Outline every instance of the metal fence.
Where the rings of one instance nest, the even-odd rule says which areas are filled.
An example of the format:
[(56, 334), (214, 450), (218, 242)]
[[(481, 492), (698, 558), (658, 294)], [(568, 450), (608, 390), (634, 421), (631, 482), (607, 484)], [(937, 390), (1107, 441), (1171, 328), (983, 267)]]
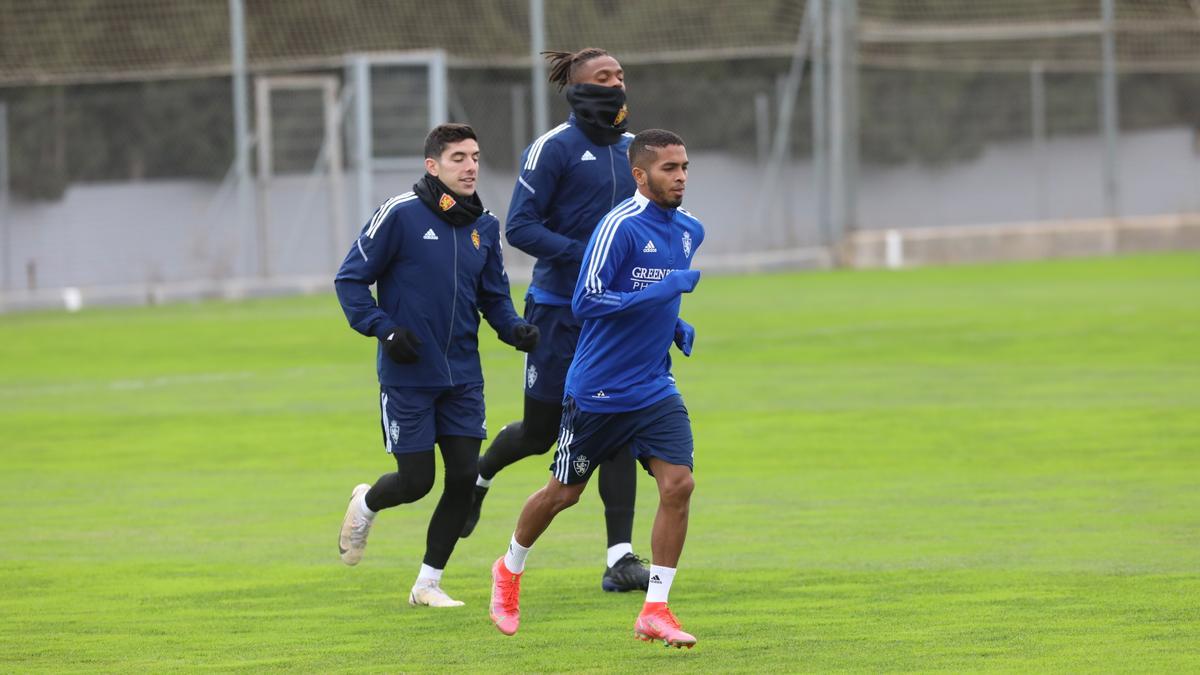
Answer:
[[(88, 300), (135, 301), (323, 287), (366, 212), (390, 195), (407, 190), (420, 173), (420, 141), (430, 125), (439, 120), (467, 121), (477, 128), (483, 143), (482, 199), (503, 219), (522, 147), (568, 113), (562, 97), (547, 89), (536, 50), (605, 46), (627, 68), (632, 128), (669, 127), (686, 138), (692, 163), (688, 205), (709, 227), (701, 264), (746, 269), (775, 265), (829, 264), (835, 245), (854, 231), (1200, 212), (1200, 4), (1192, 0), (812, 0), (684, 1), (446, 0), (433, 12), (417, 2), (303, 0), (289, 3), (233, 0), (99, 2), (0, 3), (0, 309), (45, 304), (73, 286)], [(510, 266), (518, 277), (531, 261), (508, 249)]]

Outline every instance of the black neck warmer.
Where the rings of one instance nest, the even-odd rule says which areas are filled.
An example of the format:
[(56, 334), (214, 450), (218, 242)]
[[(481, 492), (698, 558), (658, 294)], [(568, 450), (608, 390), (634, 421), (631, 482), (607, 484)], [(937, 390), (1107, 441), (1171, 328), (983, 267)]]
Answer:
[(414, 192), (422, 202), (428, 206), (434, 213), (453, 226), (459, 227), (472, 224), (482, 215), (484, 208), (477, 193), (467, 197), (458, 196), (436, 177), (427, 173), (413, 187)]
[(626, 96), (624, 90), (614, 87), (591, 84), (571, 84), (566, 89), (566, 98), (576, 116), (577, 125), (591, 141), (599, 145), (612, 145), (619, 141), (627, 126), (627, 117)]

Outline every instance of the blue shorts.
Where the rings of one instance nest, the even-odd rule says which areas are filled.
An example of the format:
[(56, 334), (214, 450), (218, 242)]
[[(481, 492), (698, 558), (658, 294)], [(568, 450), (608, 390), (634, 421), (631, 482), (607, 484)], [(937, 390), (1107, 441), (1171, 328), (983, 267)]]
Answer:
[(458, 436), (483, 439), (487, 437), (482, 382), (443, 388), (380, 387), (381, 419), (385, 449), (392, 454), (402, 454), (432, 450), (437, 439), (443, 436)]
[(693, 439), (688, 412), (680, 395), (674, 394), (643, 409), (618, 413), (590, 413), (579, 409), (573, 397), (565, 399), (557, 451), (550, 469), (559, 482), (570, 485), (586, 482), (595, 468), (620, 452), (629, 452), (640, 461), (649, 472), (649, 458), (658, 458), (670, 464), (693, 468)]
[(563, 402), (566, 375), (575, 352), (581, 329), (581, 324), (572, 313), (571, 307), (540, 304), (535, 301), (531, 295), (526, 295), (524, 318), (539, 328), (540, 334), (539, 344), (534, 351), (526, 355), (525, 378), (525, 395), (535, 399), (556, 404)]

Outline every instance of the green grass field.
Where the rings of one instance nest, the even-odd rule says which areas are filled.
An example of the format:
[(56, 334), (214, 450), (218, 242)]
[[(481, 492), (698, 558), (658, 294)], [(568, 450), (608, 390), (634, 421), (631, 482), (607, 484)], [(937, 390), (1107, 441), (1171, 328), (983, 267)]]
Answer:
[[(698, 327), (696, 353), (675, 368), (695, 424), (697, 469), (691, 528), (671, 602), (700, 645), (685, 652), (637, 642), (630, 633), (642, 596), (601, 593), (603, 521), (595, 488), (557, 520), (529, 557), (520, 633), (505, 638), (488, 621), (489, 564), (505, 549), (521, 502), (546, 480), (547, 456), (515, 465), (496, 480), (476, 534), (460, 543), (442, 585), (468, 605), (456, 610), (412, 609), (405, 602), (420, 561), (433, 496), (380, 516), (362, 565), (348, 569), (339, 563), (334, 542), (350, 488), (394, 466), (380, 447), (372, 343), (349, 330), (332, 296), (0, 316), (0, 671), (177, 670), (571, 672), (912, 670), (1117, 671), (1200, 671), (1200, 254), (1175, 255), (936, 269), (706, 278), (684, 304), (684, 316)], [(493, 431), (518, 415), (523, 360), (483, 329), (489, 421)], [(653, 482), (643, 476), (634, 546), (645, 553), (656, 499)]]

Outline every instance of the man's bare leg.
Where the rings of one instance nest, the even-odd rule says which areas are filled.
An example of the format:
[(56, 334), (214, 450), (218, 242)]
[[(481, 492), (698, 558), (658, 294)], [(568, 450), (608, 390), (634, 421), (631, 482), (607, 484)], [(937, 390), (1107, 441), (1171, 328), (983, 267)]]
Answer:
[(652, 531), (652, 561), (654, 565), (672, 568), (677, 567), (686, 536), (691, 496), (694, 486), (694, 481), (691, 470), (687, 466), (670, 464), (658, 458), (650, 458), (649, 463), (659, 488), (659, 505)]

